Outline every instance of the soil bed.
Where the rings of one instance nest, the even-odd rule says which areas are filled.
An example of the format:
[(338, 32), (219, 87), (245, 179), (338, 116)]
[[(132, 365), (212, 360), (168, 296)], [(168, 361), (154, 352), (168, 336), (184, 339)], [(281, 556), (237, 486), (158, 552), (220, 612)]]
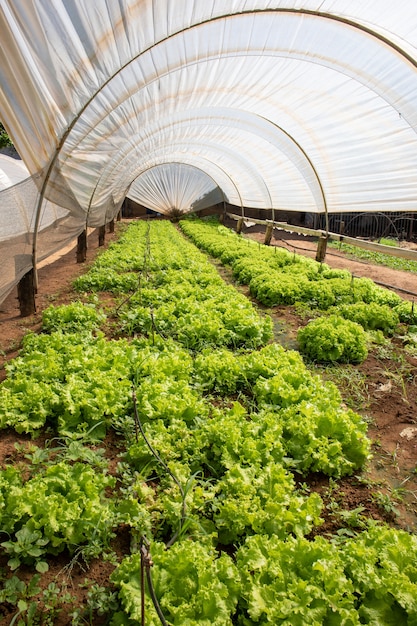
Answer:
[[(369, 425), (369, 435), (373, 442), (373, 458), (368, 469), (359, 476), (350, 477), (336, 482), (319, 475), (299, 478), (323, 496), (325, 523), (314, 532), (328, 536), (346, 525), (346, 517), (350, 515), (352, 528), (361, 524), (361, 515), (383, 521), (412, 532), (417, 532), (417, 413), (416, 390), (417, 358), (405, 351), (401, 338), (394, 338), (389, 346), (382, 346), (373, 350), (363, 364), (353, 367), (314, 367), (315, 371), (339, 385), (346, 405), (364, 416)], [(4, 363), (18, 354), (22, 338), (28, 331), (36, 332), (40, 329), (42, 311), (51, 304), (57, 305), (78, 299), (71, 286), (73, 279), (86, 271), (99, 250), (97, 233), (89, 235), (88, 261), (84, 264), (76, 264), (74, 248), (52, 263), (46, 264), (39, 272), (39, 288), (36, 314), (27, 318), (20, 318), (16, 290), (0, 305), (1, 347), (0, 380), (5, 377)], [(97, 586), (106, 586), (113, 565), (98, 560), (91, 563), (86, 571), (82, 563), (76, 564), (68, 577), (65, 556), (61, 555), (50, 569), (46, 582), (56, 581), (62, 590), (67, 586), (72, 597), (71, 606), (85, 606), (87, 592), (92, 580)], [(378, 281), (417, 293), (417, 275), (354, 261), (339, 252), (328, 251), (326, 263), (332, 267), (349, 269), (355, 276), (366, 276)], [(295, 307), (277, 307), (266, 310), (274, 319), (277, 340), (290, 349), (296, 347), (296, 330), (308, 321)], [(306, 238), (279, 234), (271, 243), (311, 257), (315, 257), (316, 243)], [(13, 462), (16, 444), (31, 440), (8, 429), (0, 434), (0, 465)], [(113, 459), (110, 471), (115, 471), (119, 449), (116, 435), (109, 435), (102, 445), (107, 449), (106, 456)], [(120, 556), (129, 552), (129, 538), (122, 533), (114, 538), (114, 551)], [(62, 612), (53, 623), (63, 626), (72, 622)], [(262, 243), (265, 234), (259, 229), (246, 234)], [(231, 271), (216, 264), (223, 277), (232, 283)], [(107, 235), (104, 248), (116, 237), (120, 226), (116, 224), (116, 233)], [(14, 613), (0, 621), (0, 626), (9, 624), (16, 610), (13, 606)], [(413, 299), (412, 295), (401, 292), (403, 298)], [(101, 624), (100, 617), (95, 616), (94, 624)], [(246, 287), (237, 287), (249, 295)], [(41, 436), (35, 443), (41, 446)], [(6, 566), (3, 558), (0, 567)]]

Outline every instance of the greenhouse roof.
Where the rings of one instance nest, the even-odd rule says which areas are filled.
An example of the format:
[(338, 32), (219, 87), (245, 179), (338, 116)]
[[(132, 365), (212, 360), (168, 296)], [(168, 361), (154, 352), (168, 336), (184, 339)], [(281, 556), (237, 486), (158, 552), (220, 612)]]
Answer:
[(417, 211), (417, 13), (414, 0), (403, 0), (399, 5), (383, 0), (93, 0), (0, 0), (1, 63), (0, 116), (40, 193), (37, 215), (38, 223), (44, 197), (88, 224), (97, 225), (114, 216), (126, 195), (165, 214), (174, 208), (184, 212), (203, 206), (205, 197), (244, 207), (312, 212), (389, 211)]

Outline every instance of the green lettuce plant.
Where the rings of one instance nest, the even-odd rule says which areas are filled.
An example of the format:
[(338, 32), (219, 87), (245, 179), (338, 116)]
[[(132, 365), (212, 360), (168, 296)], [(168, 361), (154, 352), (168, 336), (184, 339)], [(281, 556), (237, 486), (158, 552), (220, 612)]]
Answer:
[(44, 571), (48, 567), (42, 559), (47, 554), (58, 554), (66, 548), (73, 553), (82, 545), (94, 541), (103, 547), (110, 540), (114, 514), (114, 501), (105, 497), (105, 489), (115, 485), (115, 479), (102, 473), (96, 473), (92, 468), (81, 463), (70, 464), (62, 462), (46, 467), (46, 469), (25, 481), (18, 468), (10, 467), (0, 472), (0, 495), (2, 506), (0, 515), (2, 531), (10, 537), (0, 544), (10, 556), (9, 565), (13, 570), (23, 563), (27, 564), (36, 563), (38, 571)]
[(42, 312), (42, 324), (43, 330), (50, 333), (60, 330), (63, 332), (88, 332), (99, 329), (101, 325), (105, 320), (106, 316), (103, 311), (98, 310), (93, 304), (84, 304), (78, 300), (67, 305), (55, 306), (51, 305)]
[(339, 542), (332, 542), (322, 537), (317, 537), (312, 541), (302, 538), (289, 537), (284, 541), (271, 537), (258, 536), (249, 537), (237, 553), (236, 560), (241, 575), (242, 589), (240, 605), (242, 613), (238, 622), (241, 626), (280, 624), (299, 626), (306, 624), (347, 624), (351, 625), (370, 624), (413, 624), (417, 618), (417, 585), (416, 567), (417, 541), (415, 537), (403, 531), (398, 531), (382, 526), (371, 525), (368, 530)]
[[(188, 540), (176, 543), (168, 551), (163, 543), (150, 543), (150, 549), (153, 565), (151, 572), (153, 586), (160, 609), (167, 623), (173, 626), (232, 626), (240, 590), (240, 584), (236, 567), (229, 555), (217, 553), (211, 545)], [(120, 601), (125, 612), (136, 624), (142, 620), (141, 587), (141, 555), (137, 553), (124, 559), (112, 576), (112, 580), (118, 589)], [(150, 626), (160, 626), (160, 620), (151, 599), (148, 591), (146, 595), (146, 623)]]
[(362, 363), (366, 358), (368, 353), (367, 348), (367, 339), (366, 334), (362, 326), (350, 320), (345, 319), (338, 315), (331, 315), (313, 320), (298, 331), (297, 338), (300, 349), (308, 358), (320, 362)]
[(339, 305), (335, 310), (335, 314), (359, 324), (366, 330), (381, 330), (386, 335), (392, 335), (399, 323), (399, 317), (397, 308), (392, 309), (388, 304), (379, 304), (375, 302), (366, 303), (364, 302), (355, 302), (357, 303)]

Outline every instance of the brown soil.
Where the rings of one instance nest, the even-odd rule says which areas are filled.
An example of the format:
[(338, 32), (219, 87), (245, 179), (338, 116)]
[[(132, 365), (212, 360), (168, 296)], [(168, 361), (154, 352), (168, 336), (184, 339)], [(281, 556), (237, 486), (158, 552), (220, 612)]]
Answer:
[[(389, 349), (375, 349), (363, 364), (355, 368), (358, 382), (340, 379), (342, 393), (348, 406), (363, 415), (369, 423), (369, 435), (373, 441), (374, 456), (368, 470), (361, 475), (344, 479), (335, 485), (325, 477), (311, 476), (307, 480), (311, 487), (321, 493), (325, 503), (325, 521), (319, 532), (323, 534), (331, 533), (343, 526), (347, 511), (387, 521), (396, 526), (413, 532), (417, 532), (417, 414), (416, 389), (417, 359), (405, 352), (401, 339), (396, 338)], [(0, 307), (0, 349), (2, 353), (0, 364), (0, 379), (5, 377), (4, 363), (17, 355), (24, 333), (40, 330), (42, 310), (52, 304), (68, 303), (77, 297), (71, 287), (71, 280), (85, 272), (99, 250), (97, 233), (93, 232), (89, 237), (88, 260), (86, 264), (76, 264), (74, 248), (52, 263), (46, 264), (39, 272), (39, 290), (37, 296), (37, 314), (26, 318), (20, 318), (16, 292), (11, 293)], [(85, 605), (87, 591), (93, 582), (104, 587), (108, 585), (108, 577), (113, 565), (99, 560), (91, 563), (88, 570), (83, 569), (82, 564), (75, 565), (69, 578), (64, 568), (67, 563), (64, 554), (51, 567), (42, 584), (57, 581), (62, 591), (66, 586), (74, 601), (67, 608)], [(329, 251), (325, 260), (331, 267), (346, 268), (358, 276), (366, 276), (378, 281), (417, 293), (417, 275), (352, 261), (339, 252)], [(276, 323), (277, 339), (291, 347), (295, 344), (296, 329), (305, 322), (293, 307), (277, 307), (271, 312)], [(12, 430), (0, 433), (0, 466), (13, 461), (16, 442), (29, 441), (28, 437), (16, 435)], [(285, 236), (285, 243), (281, 238), (273, 240), (272, 245), (284, 245), (301, 254), (315, 257), (316, 243), (305, 238)], [(129, 551), (129, 537), (122, 532), (114, 541), (114, 549), (119, 556)], [(119, 449), (115, 437), (110, 436), (105, 444), (108, 448), (107, 455), (113, 456), (115, 465)], [(59, 626), (72, 623), (62, 611), (53, 622)], [(0, 626), (9, 624), (17, 608), (12, 606), (10, 616), (0, 621)], [(264, 233), (251, 231), (250, 236), (262, 242)], [(119, 225), (116, 225), (116, 234), (107, 234), (105, 246), (117, 235)], [(325, 368), (317, 368), (326, 379), (333, 374)], [(413, 295), (400, 292), (402, 297), (412, 299)], [(96, 614), (93, 624), (103, 623)], [(230, 279), (230, 273), (224, 269), (221, 274)], [(6, 565), (3, 557), (0, 561), (0, 569)], [(91, 582), (80, 587), (86, 578)]]

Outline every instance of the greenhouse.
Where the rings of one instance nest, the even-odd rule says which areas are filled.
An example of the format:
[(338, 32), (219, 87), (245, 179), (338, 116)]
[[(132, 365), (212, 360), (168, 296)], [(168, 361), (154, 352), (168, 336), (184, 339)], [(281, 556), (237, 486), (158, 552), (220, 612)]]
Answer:
[(0, 623), (113, 626), (267, 626), (417, 624), (417, 245), (417, 13), (414, 0), (403, 0), (399, 5), (377, 0), (0, 0), (0, 120), (1, 124), (0, 177)]

